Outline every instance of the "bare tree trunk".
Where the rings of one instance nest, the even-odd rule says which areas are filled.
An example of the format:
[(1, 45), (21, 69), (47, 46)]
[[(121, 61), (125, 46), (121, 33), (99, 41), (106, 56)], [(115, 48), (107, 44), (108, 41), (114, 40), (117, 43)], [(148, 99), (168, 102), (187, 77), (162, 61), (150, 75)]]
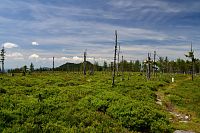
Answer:
[(53, 66), (52, 70), (54, 73), (54, 56), (53, 59)]
[(84, 53), (84, 76), (86, 76), (86, 62), (87, 64), (86, 59), (86, 50)]
[(147, 67), (147, 80), (150, 80), (151, 73), (151, 69), (149, 68), (151, 68), (150, 61), (151, 61), (150, 57), (150, 53), (148, 53), (148, 57), (147, 62), (148, 66)]
[(124, 64), (123, 55), (122, 58), (122, 82), (124, 79)]
[(115, 32), (116, 39), (115, 42), (115, 47), (114, 60), (113, 72), (112, 79), (112, 86), (116, 85), (115, 84), (115, 78), (116, 64), (116, 59), (117, 45), (117, 29)]
[(119, 74), (119, 65), (120, 53), (120, 44), (119, 44), (118, 57), (117, 70), (117, 77)]
[(156, 63), (155, 65), (156, 61), (155, 62), (156, 55), (156, 51), (154, 51), (154, 59), (153, 64), (154, 62), (153, 68), (154, 66), (153, 70), (153, 74), (155, 79), (156, 71)]

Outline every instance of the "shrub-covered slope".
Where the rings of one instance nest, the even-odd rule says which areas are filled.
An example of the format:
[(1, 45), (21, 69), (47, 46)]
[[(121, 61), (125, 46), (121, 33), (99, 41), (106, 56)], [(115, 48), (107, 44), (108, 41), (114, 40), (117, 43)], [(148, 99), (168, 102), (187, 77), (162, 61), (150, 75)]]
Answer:
[(172, 129), (170, 125), (169, 119), (165, 111), (161, 106), (156, 104), (156, 92), (158, 88), (167, 85), (170, 79), (165, 78), (158, 81), (146, 81), (144, 76), (137, 73), (127, 74), (125, 76), (125, 80), (121, 82), (121, 77), (117, 77), (115, 87), (111, 87), (111, 73), (96, 73), (92, 76), (86, 76), (85, 78), (79, 73), (56, 73), (33, 73), (32, 75), (22, 76), (20, 74), (10, 77), (7, 75), (1, 75), (0, 82), (0, 132), (172, 132)]

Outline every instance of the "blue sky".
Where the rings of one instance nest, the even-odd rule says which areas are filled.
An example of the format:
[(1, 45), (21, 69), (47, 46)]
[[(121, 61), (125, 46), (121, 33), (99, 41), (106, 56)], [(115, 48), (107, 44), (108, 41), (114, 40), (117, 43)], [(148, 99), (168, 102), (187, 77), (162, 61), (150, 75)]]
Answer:
[(92, 62), (95, 60), (101, 63), (105, 60), (110, 62), (113, 58), (114, 44), (115, 37), (113, 32), (118, 29), (119, 41), (125, 60), (144, 60), (148, 52), (152, 53), (155, 49), (159, 56), (167, 56), (171, 59), (180, 58), (184, 58), (184, 54), (190, 49), (190, 44), (192, 41), (195, 51), (195, 56), (199, 58), (200, 44), (200, 0), (2, 0), (0, 6), (0, 42), (2, 46), (4, 45), (6, 49), (6, 58), (5, 67), (8, 68), (20, 67), (24, 65), (30, 65), (31, 61), (37, 67), (52, 66), (52, 57), (55, 56), (56, 66), (58, 66), (66, 62), (81, 62), (83, 53), (87, 48), (88, 60)]

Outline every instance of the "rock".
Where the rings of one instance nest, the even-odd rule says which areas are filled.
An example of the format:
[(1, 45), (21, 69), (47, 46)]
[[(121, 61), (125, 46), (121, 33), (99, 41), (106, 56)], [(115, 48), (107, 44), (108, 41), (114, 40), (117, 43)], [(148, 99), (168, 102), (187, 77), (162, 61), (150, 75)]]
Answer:
[(188, 121), (192, 119), (189, 119), (192, 117), (189, 115), (185, 115), (184, 120)]
[(162, 102), (161, 101), (157, 101), (156, 104), (161, 105), (162, 105)]
[(158, 99), (156, 100), (161, 102), (161, 99)]
[[(156, 103), (156, 104), (161, 105), (162, 105), (162, 100), (159, 98), (155, 99), (157, 100)], [(157, 95), (157, 97), (158, 97), (158, 96)]]

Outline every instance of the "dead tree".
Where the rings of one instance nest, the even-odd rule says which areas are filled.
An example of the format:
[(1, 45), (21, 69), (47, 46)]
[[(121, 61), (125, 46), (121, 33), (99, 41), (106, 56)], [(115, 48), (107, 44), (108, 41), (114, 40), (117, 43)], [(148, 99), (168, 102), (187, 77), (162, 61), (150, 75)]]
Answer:
[(194, 78), (194, 62), (195, 60), (194, 55), (194, 51), (192, 47), (192, 42), (191, 44), (191, 51), (187, 54), (189, 55), (184, 55), (187, 57), (191, 59), (192, 65), (191, 72), (192, 78), (192, 82)]
[(90, 66), (90, 75), (94, 75), (94, 71), (97, 71), (97, 68), (96, 68), (96, 70), (95, 70), (95, 67), (98, 67), (98, 66), (96, 66), (96, 61), (95, 61), (95, 57), (93, 58), (93, 65)]
[(119, 44), (118, 56), (117, 69), (117, 77), (119, 74), (119, 66), (120, 54), (120, 42)]
[(122, 57), (122, 82), (124, 79), (124, 63), (123, 54)]
[(87, 51), (85, 49), (84, 56), (84, 63), (83, 61), (84, 69), (83, 71), (85, 77), (86, 75), (86, 65), (87, 61), (86, 63), (86, 57)]
[(156, 72), (156, 51), (154, 51), (154, 55), (153, 66), (153, 74), (155, 78)]
[(4, 73), (5, 72), (4, 67), (5, 54), (5, 48), (3, 47), (0, 54), (1, 58), (2, 68), (2, 73)]
[(146, 72), (147, 80), (150, 80), (151, 76), (151, 64), (152, 62), (150, 57), (150, 53), (148, 53), (148, 56), (146, 61), (143, 62), (146, 64), (147, 64), (147, 68)]
[(115, 41), (115, 46), (114, 59), (113, 73), (112, 76), (112, 86), (116, 85), (115, 84), (115, 78), (116, 64), (116, 60), (117, 46), (117, 42), (118, 44), (117, 40), (117, 36), (118, 38), (117, 33), (117, 29), (115, 32), (115, 38), (116, 36)]
[(150, 66), (150, 53), (148, 53), (148, 58), (147, 62), (148, 60), (147, 65), (148, 63), (147, 72), (147, 79), (150, 80), (150, 75), (151, 77), (150, 71), (151, 73)]
[(54, 73), (54, 56), (53, 59), (53, 66), (52, 70)]

